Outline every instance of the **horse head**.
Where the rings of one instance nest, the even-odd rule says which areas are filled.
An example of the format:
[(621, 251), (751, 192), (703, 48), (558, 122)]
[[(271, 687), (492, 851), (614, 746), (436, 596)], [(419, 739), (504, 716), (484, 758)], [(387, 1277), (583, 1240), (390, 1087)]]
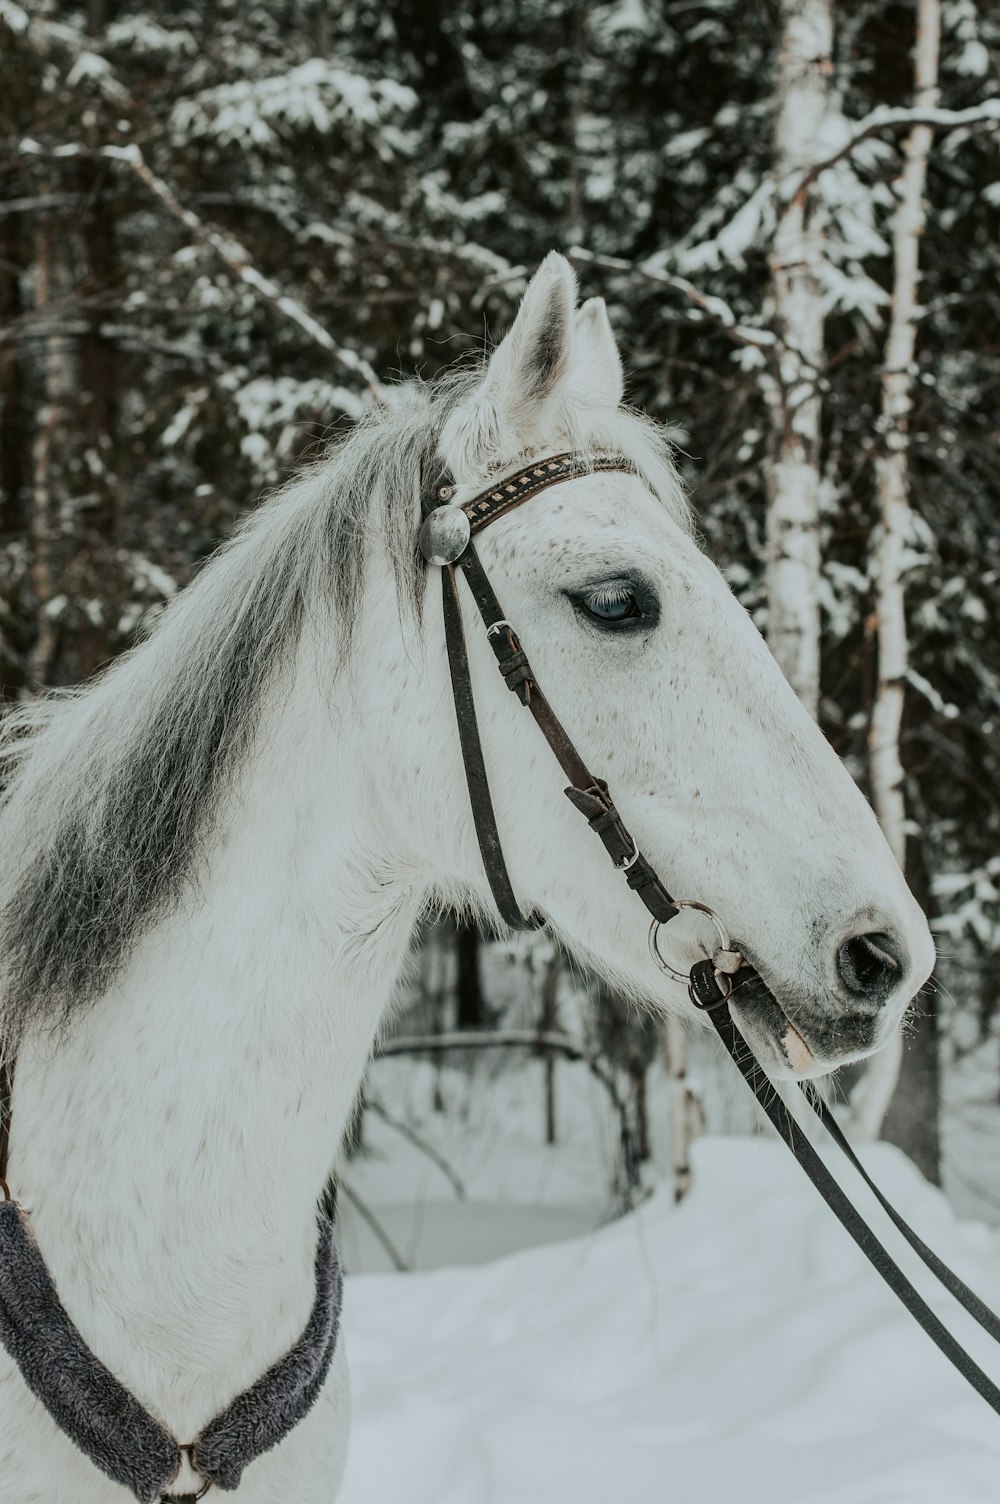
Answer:
[[(672, 894), (702, 902), (723, 918), (738, 948), (759, 974), (733, 998), (733, 1017), (774, 1075), (809, 1077), (870, 1054), (889, 1040), (934, 962), (930, 934), (865, 798), (784, 679), (753, 622), (697, 543), (663, 432), (623, 407), (623, 367), (601, 299), (577, 307), (574, 275), (564, 258), (552, 254), (531, 281), (511, 330), (441, 423), (436, 456), (454, 479), (457, 505), (527, 463), (562, 451), (615, 452), (628, 458), (636, 473), (596, 472), (568, 479), (493, 522), (477, 541), (479, 554), (546, 695), (590, 767), (607, 781), (626, 824)], [(561, 794), (564, 781), (543, 737), (506, 692), (481, 631), (471, 630), (469, 654), (488, 773), (507, 865), (522, 909), (540, 909), (562, 940), (631, 997), (669, 1008), (684, 994), (650, 959), (642, 910)], [(413, 759), (413, 721), (397, 718), (410, 739), (397, 750), (411, 805), (445, 892), (492, 911), (466, 794), (447, 682), (439, 584), (433, 579), (423, 601), (424, 668), (412, 708), (420, 737), (433, 724), (433, 757)], [(695, 911), (685, 911), (660, 938), (662, 954), (682, 972), (708, 950), (713, 931)]]

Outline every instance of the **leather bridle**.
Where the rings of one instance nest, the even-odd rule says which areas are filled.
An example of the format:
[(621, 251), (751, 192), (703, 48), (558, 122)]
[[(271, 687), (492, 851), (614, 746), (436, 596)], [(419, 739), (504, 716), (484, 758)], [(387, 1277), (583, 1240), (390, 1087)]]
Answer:
[[(531, 714), (570, 783), (564, 792), (603, 844), (612, 861), (651, 915), (649, 942), (653, 958), (661, 969), (687, 982), (692, 1001), (703, 1010), (721, 1006), (733, 992), (732, 974), (741, 969), (752, 971), (741, 954), (733, 949), (722, 921), (711, 909), (697, 901), (672, 898), (623, 822), (605, 781), (591, 773), (542, 691), (513, 626), (506, 617), (471, 539), (493, 522), (555, 484), (593, 473), (616, 472), (636, 476), (636, 466), (621, 454), (579, 455), (569, 452), (535, 461), (458, 506), (453, 501), (457, 488), (449, 473), (441, 471), (424, 499), (420, 546), (424, 559), (442, 568), (444, 628), (459, 734), (476, 833), (489, 885), (501, 919), (515, 931), (540, 928), (545, 918), (535, 913), (525, 916), (515, 896), (501, 846), (479, 734), (467, 654), (457, 571), (466, 579), (505, 684)], [(713, 954), (696, 963), (687, 975), (675, 971), (659, 956), (658, 929), (687, 908), (699, 910), (712, 918), (720, 941)]]
[[(982, 1398), (1000, 1415), (1000, 1389), (953, 1337), (863, 1219), (792, 1116), (732, 1019), (730, 1006), (742, 1001), (735, 993), (759, 975), (732, 943), (722, 919), (703, 902), (673, 899), (621, 820), (606, 783), (591, 773), (542, 692), (516, 632), (496, 596), (472, 542), (473, 535), (551, 486), (598, 472), (638, 474), (630, 459), (617, 453), (577, 454), (569, 452), (533, 461), (460, 504), (455, 501), (456, 483), (443, 467), (424, 492), (419, 547), (425, 561), (441, 568), (444, 624), (458, 728), (475, 827), (487, 877), (500, 916), (513, 930), (535, 929), (546, 922), (540, 914), (524, 916), (514, 894), (501, 847), (477, 724), (458, 584), (459, 573), (466, 579), (506, 685), (530, 712), (570, 782), (564, 793), (600, 838), (614, 864), (650, 913), (649, 949), (660, 970), (687, 983), (690, 1000), (708, 1014), (721, 1041), (771, 1123), (851, 1237), (921, 1327)], [(919, 1237), (871, 1180), (826, 1104), (800, 1083), (810, 1106), (920, 1260), (996, 1342), (1000, 1343), (1000, 1319)], [(686, 908), (702, 911), (715, 925), (719, 944), (685, 975), (664, 962), (657, 943), (659, 929)]]

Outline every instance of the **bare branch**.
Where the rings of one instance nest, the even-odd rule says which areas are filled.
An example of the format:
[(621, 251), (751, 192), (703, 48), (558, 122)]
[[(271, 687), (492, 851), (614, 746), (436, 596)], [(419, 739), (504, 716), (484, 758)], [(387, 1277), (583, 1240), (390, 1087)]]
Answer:
[[(225, 358), (217, 352), (202, 346), (161, 338), (137, 326), (101, 322), (96, 331), (100, 338), (127, 348), (160, 355), (223, 372), (231, 368)], [(32, 311), (0, 328), (0, 347), (7, 343), (55, 338), (76, 339), (95, 332), (93, 324), (85, 319), (48, 317)], [(76, 300), (75, 307), (87, 306), (84, 300)]]
[(92, 150), (72, 143), (48, 149), (33, 140), (25, 139), (18, 146), (22, 154), (63, 158), (94, 156), (123, 163), (142, 181), (176, 219), (186, 227), (197, 242), (208, 245), (240, 280), (297, 326), (318, 346), (359, 379), (376, 400), (385, 402), (385, 391), (372, 367), (364, 358), (336, 343), (323, 326), (296, 301), (253, 265), (244, 247), (206, 222), (182, 204), (167, 183), (148, 166), (139, 147), (133, 144), (124, 147), (106, 146)]
[(686, 278), (652, 267), (647, 263), (633, 262), (620, 258), (596, 254), (578, 246), (572, 246), (568, 252), (570, 258), (602, 269), (639, 277), (679, 293), (736, 342), (765, 350), (772, 350), (777, 341), (772, 331), (740, 324), (730, 306), (721, 298), (703, 293)]
[(374, 1059), (398, 1055), (447, 1052), (453, 1050), (467, 1050), (478, 1051), (499, 1048), (521, 1048), (556, 1051), (571, 1060), (584, 1062), (606, 1089), (618, 1115), (626, 1179), (626, 1204), (630, 1201), (632, 1191), (638, 1183), (633, 1137), (626, 1107), (619, 1093), (613, 1074), (599, 1057), (580, 1041), (558, 1031), (521, 1030), (501, 1030), (497, 1031), (455, 1031), (431, 1035), (401, 1036), (384, 1041)]
[[(44, 212), (55, 209), (75, 209), (80, 207), (84, 200), (83, 193), (47, 193), (0, 202), (0, 218), (22, 213)], [(109, 195), (98, 195), (103, 199)]]
[(458, 1200), (466, 1200), (466, 1188), (461, 1178), (448, 1161), (434, 1146), (407, 1123), (391, 1114), (377, 1099), (367, 1099), (366, 1110), (372, 1111), (392, 1128), (416, 1147), (439, 1168), (452, 1185)]
[(337, 1185), (338, 1189), (353, 1206), (358, 1214), (370, 1229), (388, 1256), (396, 1272), (408, 1272), (409, 1267), (386, 1230), (367, 1203), (343, 1180), (338, 1180)]

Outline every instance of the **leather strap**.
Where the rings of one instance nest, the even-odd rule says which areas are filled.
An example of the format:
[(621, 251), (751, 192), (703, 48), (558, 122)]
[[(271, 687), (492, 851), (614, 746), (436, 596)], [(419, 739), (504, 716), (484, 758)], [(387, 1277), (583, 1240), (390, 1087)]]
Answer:
[(1000, 1319), (940, 1258), (919, 1236), (896, 1210), (874, 1182), (855, 1152), (827, 1104), (808, 1092), (801, 1082), (803, 1094), (837, 1146), (866, 1184), (897, 1229), (925, 1265), (948, 1291), (995, 1341), (1000, 1343)]
[(538, 684), (517, 634), (505, 619), (503, 609), (489, 581), (471, 540), (458, 562), (485, 625), (487, 636), (507, 686), (530, 712), (571, 784), (564, 792), (603, 843), (614, 865), (624, 872), (629, 886), (636, 892), (652, 916), (663, 924), (676, 916), (678, 911), (650, 864), (643, 857), (615, 807), (606, 782), (591, 773)]
[[(779, 1136), (798, 1161), (817, 1190), (873, 1267), (942, 1353), (994, 1411), (1000, 1416), (1000, 1389), (961, 1346), (909, 1280), (847, 1196), (789, 1112), (734, 1023), (729, 1008), (717, 1008), (709, 1014), (722, 1043)], [(890, 1204), (864, 1169), (826, 1105), (818, 1104), (801, 1082), (806, 1099), (849, 1161), (860, 1174), (902, 1235), (927, 1267), (994, 1340), (1000, 1343), (1000, 1320), (970, 1288), (939, 1259)]]
[(540, 916), (524, 916), (514, 894), (500, 841), (479, 732), (468, 662), (465, 634), (454, 568), (449, 565), (442, 570), (442, 585), (445, 634), (459, 737), (478, 842), (495, 903), (503, 921), (514, 930), (529, 930), (537, 928), (544, 922)]

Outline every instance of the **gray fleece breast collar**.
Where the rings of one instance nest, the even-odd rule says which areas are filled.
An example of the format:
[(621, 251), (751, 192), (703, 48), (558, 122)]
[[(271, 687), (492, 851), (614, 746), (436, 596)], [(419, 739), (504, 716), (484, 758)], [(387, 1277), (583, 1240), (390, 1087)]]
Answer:
[(342, 1296), (342, 1271), (329, 1220), (320, 1219), (315, 1269), (316, 1298), (307, 1324), (296, 1344), (249, 1388), (241, 1393), (188, 1444), (180, 1444), (111, 1373), (91, 1351), (63, 1307), (25, 1213), (14, 1201), (0, 1203), (0, 1339), (30, 1388), (58, 1426), (110, 1479), (129, 1489), (142, 1504), (156, 1504), (179, 1473), (184, 1453), (206, 1483), (199, 1494), (174, 1497), (188, 1500), (200, 1497), (212, 1483), (224, 1491), (237, 1488), (245, 1466), (284, 1438), (311, 1409), (326, 1376), (336, 1347)]

